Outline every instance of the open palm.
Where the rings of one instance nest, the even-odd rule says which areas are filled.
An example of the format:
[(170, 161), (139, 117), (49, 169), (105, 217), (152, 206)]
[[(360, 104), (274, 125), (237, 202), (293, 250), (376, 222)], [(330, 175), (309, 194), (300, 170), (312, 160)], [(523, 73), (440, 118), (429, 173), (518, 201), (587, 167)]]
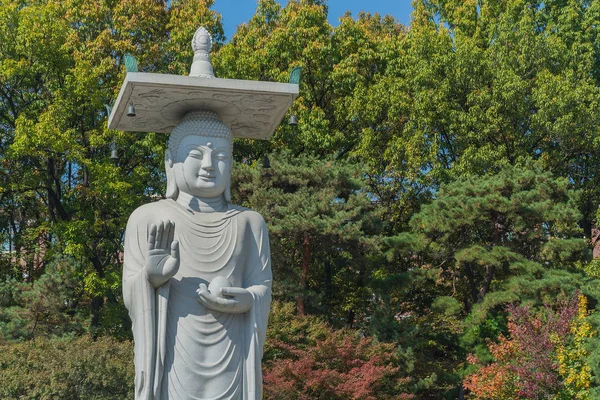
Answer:
[(147, 245), (148, 249), (146, 267), (146, 273), (152, 285), (156, 288), (162, 285), (177, 273), (180, 264), (179, 249), (179, 243), (174, 238), (175, 227), (173, 222), (168, 220), (160, 222), (158, 225), (152, 224), (150, 227)]

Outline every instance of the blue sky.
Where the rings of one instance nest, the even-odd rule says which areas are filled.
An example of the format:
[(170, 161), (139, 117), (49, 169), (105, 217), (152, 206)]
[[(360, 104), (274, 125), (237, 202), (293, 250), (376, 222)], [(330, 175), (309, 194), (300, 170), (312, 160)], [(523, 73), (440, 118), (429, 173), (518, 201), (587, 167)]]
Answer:
[[(328, 18), (330, 23), (336, 27), (338, 23), (338, 18), (342, 16), (346, 10), (350, 10), (354, 17), (361, 11), (376, 13), (383, 15), (389, 14), (396, 18), (401, 23), (408, 25), (410, 20), (411, 6), (411, 0), (328, 0), (329, 14)], [(223, 23), (226, 37), (229, 41), (236, 29), (237, 25), (248, 21), (254, 14), (257, 2), (256, 0), (216, 0), (212, 8), (223, 16)], [(279, 3), (284, 5), (287, 0), (280, 0)]]

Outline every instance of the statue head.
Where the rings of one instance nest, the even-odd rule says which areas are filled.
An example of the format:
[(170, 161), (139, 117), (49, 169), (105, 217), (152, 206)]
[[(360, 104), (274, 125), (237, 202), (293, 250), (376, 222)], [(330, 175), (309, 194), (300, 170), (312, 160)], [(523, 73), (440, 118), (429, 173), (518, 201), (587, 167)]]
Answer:
[(216, 113), (206, 110), (190, 111), (171, 133), (165, 157), (165, 164), (167, 179), (167, 198), (177, 199), (180, 191), (201, 198), (213, 198), (223, 195), (226, 202), (231, 202), (230, 185), (230, 177), (232, 162), (233, 139), (231, 129), (221, 122)]

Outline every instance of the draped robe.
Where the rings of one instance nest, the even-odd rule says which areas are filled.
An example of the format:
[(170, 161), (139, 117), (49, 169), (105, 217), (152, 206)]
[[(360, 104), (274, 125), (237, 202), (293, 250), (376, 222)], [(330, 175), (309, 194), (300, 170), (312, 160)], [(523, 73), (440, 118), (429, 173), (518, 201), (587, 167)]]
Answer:
[[(261, 362), (271, 296), (271, 273), (269, 241), (265, 222), (259, 213), (231, 204), (225, 212), (193, 213), (172, 200), (163, 200), (142, 206), (133, 212), (128, 222), (126, 231), (123, 282), (124, 301), (131, 317), (134, 340), (135, 384), (135, 400), (191, 400), (262, 399), (262, 383)], [(168, 220), (175, 224), (175, 240), (179, 240), (180, 264), (178, 272), (164, 284), (155, 289), (149, 282), (145, 270), (148, 237), (150, 226)], [(233, 286), (247, 288), (254, 300), (249, 312), (241, 314), (222, 313), (208, 309), (199, 302), (196, 291), (200, 283), (208, 284), (217, 276), (226, 277)]]

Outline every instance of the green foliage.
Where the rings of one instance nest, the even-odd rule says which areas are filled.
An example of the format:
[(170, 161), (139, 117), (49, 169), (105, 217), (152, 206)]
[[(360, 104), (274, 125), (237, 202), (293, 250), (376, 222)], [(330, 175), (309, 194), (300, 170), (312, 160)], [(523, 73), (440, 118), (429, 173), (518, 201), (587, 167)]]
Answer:
[(468, 313), (474, 305), (483, 303), (486, 295), (496, 286), (501, 290), (504, 281), (525, 276), (541, 279), (546, 269), (575, 268), (575, 260), (585, 260), (589, 253), (586, 240), (576, 237), (581, 234), (577, 222), (581, 218), (575, 205), (577, 193), (572, 191), (567, 180), (555, 177), (541, 169), (538, 164), (528, 164), (518, 167), (505, 167), (498, 174), (479, 177), (467, 177), (441, 187), (435, 200), (421, 209), (411, 220), (411, 227), (425, 237), (430, 246), (424, 251), (428, 257), (426, 262), (440, 266), (438, 276), (447, 287), (451, 286)]
[(32, 284), (20, 282), (14, 279), (8, 279), (0, 284), (0, 338), (11, 339), (31, 339), (37, 337), (51, 337), (76, 334), (81, 334), (86, 330), (88, 322), (85, 317), (85, 312), (77, 303), (80, 297), (80, 293), (83, 289), (78, 276), (78, 264), (71, 259), (65, 258), (55, 260), (47, 266), (43, 275)]
[[(343, 388), (333, 383), (348, 370), (320, 361), (320, 351), (342, 360), (339, 349), (359, 347), (352, 359), (363, 366), (371, 349), (385, 349), (370, 338), (394, 343), (392, 366), (400, 366), (412, 379), (400, 382), (395, 393), (410, 392), (418, 398), (459, 398), (467, 351), (476, 353), (483, 362), (490, 359), (485, 340), (508, 332), (504, 303), (517, 301), (535, 308), (581, 289), (594, 309), (600, 298), (598, 263), (590, 260), (587, 246), (600, 197), (599, 167), (600, 43), (600, 3), (589, 0), (552, 1), (522, 0), (415, 0), (410, 29), (377, 14), (343, 15), (335, 28), (329, 24), (326, 1), (294, 0), (283, 6), (273, 0), (259, 0), (255, 14), (226, 44), (219, 14), (210, 9), (214, 1), (119, 0), (110, 2), (0, 0), (0, 242), (4, 251), (0, 255), (0, 329), (5, 340), (75, 335), (85, 332), (127, 338), (130, 334), (120, 286), (122, 239), (127, 217), (138, 206), (161, 197), (165, 185), (162, 161), (166, 136), (107, 131), (105, 105), (113, 103), (125, 73), (123, 57), (127, 52), (136, 57), (140, 71), (186, 74), (191, 60), (190, 36), (201, 23), (214, 35), (213, 62), (218, 77), (286, 82), (293, 67), (302, 66), (300, 96), (292, 107), (300, 122), (295, 129), (283, 122), (270, 142), (236, 141), (235, 156), (239, 166), (233, 178), (234, 202), (261, 211), (270, 226), (276, 299), (295, 302), (300, 311), (321, 316), (297, 318), (290, 303), (275, 303), (265, 358), (271, 363), (303, 360), (327, 396), (355, 397), (374, 388), (346, 375), (356, 386)], [(593, 387), (600, 376), (599, 341), (596, 336), (585, 342)], [(335, 327), (357, 327), (366, 339), (360, 341), (347, 331), (331, 338), (325, 319)], [(292, 385), (308, 396), (307, 374)], [(378, 352), (374, 371), (387, 365), (388, 357)], [(258, 163), (268, 153), (273, 169), (264, 171)], [(587, 317), (594, 330), (600, 327), (597, 312)], [(111, 142), (117, 145), (119, 161), (110, 160)], [(383, 378), (384, 396), (393, 392), (387, 378)]]
[[(106, 106), (114, 102), (125, 73), (123, 56), (129, 53), (138, 59), (140, 71), (185, 72), (191, 58), (189, 42), (194, 31), (201, 22), (213, 33), (217, 48), (223, 39), (220, 16), (209, 9), (211, 2), (181, 1), (125, 0), (98, 4), (74, 0), (29, 2), (5, 0), (0, 5), (0, 42), (4, 43), (0, 48), (0, 199), (2, 240), (12, 252), (13, 268), (0, 278), (13, 276), (20, 281), (25, 275), (31, 284), (44, 273), (47, 263), (56, 255), (68, 255), (79, 261), (77, 275), (85, 284), (76, 301), (88, 301), (94, 331), (99, 334), (107, 331), (120, 336), (128, 336), (128, 323), (113, 324), (124, 316), (120, 286), (122, 238), (128, 216), (137, 207), (164, 193), (164, 172), (161, 160), (167, 137), (150, 133), (144, 135), (110, 131), (106, 127)], [(120, 155), (116, 162), (109, 158), (112, 142)]]
[(375, 250), (378, 222), (372, 212), (373, 205), (364, 191), (360, 167), (340, 159), (322, 159), (306, 154), (295, 155), (287, 151), (270, 154), (271, 168), (267, 171), (259, 163), (238, 165), (232, 178), (234, 202), (250, 207), (264, 215), (269, 226), (274, 272), (278, 277), (274, 293), (281, 299), (297, 301), (300, 308), (306, 306), (306, 310), (318, 310), (327, 305), (332, 320), (340, 320), (360, 308), (369, 294), (366, 289), (370, 265), (367, 253)]
[(454, 298), (449, 296), (441, 296), (436, 298), (432, 304), (432, 311), (439, 314), (443, 314), (449, 316), (458, 316), (462, 308), (460, 302)]
[(276, 301), (272, 303), (267, 332), (267, 340), (265, 344), (264, 360), (267, 362), (271, 360), (276, 360), (280, 358), (288, 358), (293, 354), (285, 349), (271, 345), (274, 343), (286, 343), (292, 347), (289, 348), (306, 348), (315, 346), (318, 341), (324, 340), (331, 335), (331, 328), (327, 323), (315, 316), (306, 316), (300, 319), (297, 314), (294, 303)]
[[(120, 274), (119, 254), (126, 218), (133, 209), (161, 189), (159, 164), (153, 156), (164, 144), (164, 139), (153, 135), (137, 136), (107, 131), (105, 105), (112, 103), (123, 76), (122, 57), (127, 51), (137, 57), (142, 67), (162, 62), (154, 43), (166, 37), (164, 29), (165, 5), (155, 1), (127, 1), (96, 4), (74, 1), (19, 2), (5, 0), (1, 4), (0, 21), (2, 25), (0, 79), (0, 128), (2, 132), (0, 146), (1, 183), (0, 206), (3, 210), (3, 230), (7, 235), (17, 278), (26, 277), (30, 284), (43, 274), (48, 262), (56, 255), (68, 255), (78, 260), (76, 276), (88, 283), (94, 273), (102, 280), (107, 276)], [(94, 317), (91, 324), (98, 326), (103, 302), (118, 303), (120, 287), (94, 286), (94, 299), (90, 303)], [(109, 159), (110, 145), (114, 140), (121, 151), (121, 161), (116, 165)], [(88, 286), (77, 294), (86, 297), (92, 288)]]
[(425, 192), (427, 188), (465, 175), (497, 172), (503, 165), (520, 165), (523, 159), (534, 158), (542, 160), (544, 168), (566, 178), (583, 191), (579, 206), (584, 215), (583, 225), (588, 236), (598, 203), (598, 135), (600, 127), (597, 117), (600, 102), (598, 36), (595, 29), (600, 19), (597, 2), (586, 0), (545, 2), (525, 0), (507, 1), (415, 0), (410, 30), (405, 34), (381, 41), (379, 54), (395, 53), (394, 60), (378, 70), (379, 74), (351, 104), (348, 111), (359, 116), (356, 124), (361, 131), (360, 143), (356, 150), (373, 166), (373, 175), (381, 177), (379, 184), (383, 199), (400, 194), (400, 207), (405, 206), (404, 201)]
[(31, 341), (16, 344), (0, 343), (0, 372), (2, 376), (2, 384), (0, 388), (0, 396), (4, 399), (37, 399), (41, 400), (60, 399), (68, 400), (89, 399), (99, 400), (130, 399), (133, 393), (134, 372), (133, 365), (133, 347), (130, 342), (119, 342), (109, 337), (105, 337), (93, 342), (88, 335), (70, 340), (43, 339), (39, 338)]
[(590, 399), (591, 373), (585, 343), (595, 334), (588, 320), (587, 298), (580, 294), (574, 296), (568, 301), (558, 302), (556, 311), (549, 307), (538, 311), (525, 307), (509, 306), (507, 310), (509, 321), (508, 329), (510, 337), (499, 335), (497, 344), (489, 340), (487, 344), (492, 356), (491, 363), (484, 364), (475, 356), (469, 354), (468, 361), (478, 369), (469, 372), (465, 379), (465, 386), (469, 391), (469, 399), (539, 399), (543, 398), (564, 399)]
[[(496, 175), (468, 176), (441, 186), (432, 202), (423, 206), (410, 222), (412, 231), (387, 240), (388, 246), (394, 246), (388, 253), (389, 259), (402, 269), (410, 271), (412, 287), (398, 287), (394, 296), (420, 327), (429, 326), (412, 346), (418, 351), (438, 352), (456, 360), (463, 359), (469, 351), (484, 359), (489, 356), (485, 346), (485, 338), (494, 338), (508, 329), (502, 304), (518, 301), (536, 305), (553, 304), (556, 298), (583, 288), (592, 281), (576, 271), (589, 254), (587, 242), (579, 237), (581, 231), (576, 222), (581, 218), (574, 203), (578, 198), (567, 180), (555, 177), (535, 163), (528, 163), (519, 167), (505, 166)], [(426, 371), (433, 371), (440, 377), (439, 386), (446, 379), (451, 382), (459, 377), (460, 369), (450, 374), (449, 365), (442, 365), (435, 355), (431, 358), (420, 358)], [(600, 293), (590, 288), (590, 293), (595, 299)]]
[[(348, 105), (354, 99), (358, 100), (365, 85), (369, 84), (395, 55), (391, 51), (381, 52), (381, 42), (391, 42), (394, 36), (402, 33), (403, 28), (390, 17), (382, 18), (368, 14), (360, 14), (357, 20), (348, 15), (341, 18), (339, 26), (334, 28), (327, 22), (327, 6), (323, 1), (295, 0), (282, 7), (275, 0), (260, 0), (254, 17), (246, 24), (240, 25), (231, 42), (223, 46), (213, 59), (216, 73), (219, 77), (287, 82), (292, 68), (300, 65), (303, 69), (299, 97), (294, 106), (294, 111), (300, 122), (295, 131), (282, 124), (276, 133), (272, 145), (277, 148), (288, 147), (293, 149), (295, 153), (306, 152), (325, 156), (337, 153), (341, 155), (347, 154), (357, 145), (361, 131), (355, 127), (356, 114), (349, 112)], [(255, 151), (269, 145), (253, 145)]]

